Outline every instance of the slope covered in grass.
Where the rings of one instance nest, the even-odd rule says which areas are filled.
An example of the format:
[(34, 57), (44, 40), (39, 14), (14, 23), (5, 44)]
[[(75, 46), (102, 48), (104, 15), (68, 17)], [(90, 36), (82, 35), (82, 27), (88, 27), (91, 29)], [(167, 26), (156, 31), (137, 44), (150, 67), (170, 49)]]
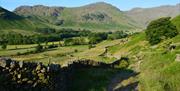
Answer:
[(117, 8), (109, 4), (102, 2), (97, 2), (99, 3), (95, 3), (79, 7), (67, 8), (69, 7), (50, 7), (41, 5), (29, 6), (21, 6), (15, 9), (14, 12), (19, 15), (32, 17), (32, 19), (35, 19), (34, 15), (38, 19), (53, 25), (53, 27), (60, 28), (68, 28), (79, 29), (79, 28), (83, 29), (87, 29), (96, 31), (106, 31), (125, 30), (129, 30), (136, 31), (136, 29), (140, 29), (138, 24), (128, 17), (121, 11)]
[(44, 26), (46, 25), (41, 22), (37, 20), (32, 20), (28, 18), (23, 17), (15, 14), (15, 13), (9, 11), (1, 7), (0, 8), (0, 30), (13, 29), (28, 30), (33, 30), (37, 28), (38, 27), (46, 27)]
[(175, 26), (176, 24), (176, 26), (179, 32), (180, 30), (180, 15), (178, 15), (178, 16), (172, 19), (172, 22)]
[(136, 23), (129, 18), (125, 15), (118, 9), (111, 5), (101, 2), (97, 3), (96, 3), (80, 7), (74, 8), (65, 8), (61, 13), (61, 14), (60, 18), (64, 20), (64, 22), (63, 26), (81, 27), (90, 29), (109, 30), (125, 30), (137, 28)]

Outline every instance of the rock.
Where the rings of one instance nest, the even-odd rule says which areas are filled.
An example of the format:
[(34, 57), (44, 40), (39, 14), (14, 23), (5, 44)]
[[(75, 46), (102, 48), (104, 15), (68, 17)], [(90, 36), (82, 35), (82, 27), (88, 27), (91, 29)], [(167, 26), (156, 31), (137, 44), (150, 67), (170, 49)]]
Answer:
[(36, 71), (40, 71), (42, 67), (42, 63), (38, 63), (36, 67)]
[(36, 81), (33, 85), (33, 87), (36, 87), (38, 83)]
[(40, 71), (43, 73), (47, 72), (46, 71), (46, 69), (44, 68)]
[(16, 66), (16, 62), (15, 61), (11, 61), (10, 66), (10, 68), (15, 68)]
[(180, 62), (180, 54), (176, 54), (176, 59), (174, 60)]
[(22, 81), (18, 80), (20, 81), (17, 81), (17, 83), (22, 84)]
[(11, 61), (11, 59), (7, 58), (0, 58), (0, 66), (4, 68), (10, 65)]
[(19, 67), (22, 68), (23, 68), (24, 62), (22, 61), (19, 62)]
[(27, 82), (28, 80), (28, 78), (26, 78), (22, 79), (23, 82)]
[(17, 77), (18, 78), (20, 79), (21, 78), (21, 74), (18, 74)]
[(26, 82), (29, 84), (33, 84), (33, 81), (30, 80)]

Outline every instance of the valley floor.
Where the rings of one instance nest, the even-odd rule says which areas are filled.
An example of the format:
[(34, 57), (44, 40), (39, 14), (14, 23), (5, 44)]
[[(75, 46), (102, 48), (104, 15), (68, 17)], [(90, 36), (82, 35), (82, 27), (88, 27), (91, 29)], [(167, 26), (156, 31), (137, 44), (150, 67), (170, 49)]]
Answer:
[[(132, 36), (128, 38), (115, 40), (106, 40), (102, 42), (97, 44), (95, 48), (89, 49), (88, 45), (67, 46), (50, 49), (46, 51), (35, 54), (21, 55), (17, 55), (17, 53), (21, 53), (29, 51), (35, 49), (36, 44), (30, 45), (8, 45), (7, 50), (0, 50), (0, 56), (4, 56), (11, 57), (15, 60), (24, 61), (29, 61), (42, 62), (47, 65), (49, 61), (54, 63), (58, 63), (65, 67), (66, 65), (73, 60), (84, 59), (91, 59), (95, 61), (105, 62), (106, 63), (110, 63), (123, 57), (126, 57), (130, 60), (128, 61), (130, 65), (124, 70), (119, 71), (107, 69), (84, 69), (77, 71), (77, 75), (75, 75), (74, 81), (76, 82), (72, 88), (75, 91), (84, 91), (82, 90), (91, 91), (96, 91), (96, 89), (100, 89), (97, 91), (156, 91), (165, 91), (168, 89), (170, 89), (166, 91), (180, 91), (180, 88), (178, 87), (180, 78), (179, 79), (180, 71), (180, 63), (175, 60), (177, 54), (180, 54), (180, 37), (179, 35), (171, 39), (165, 41), (155, 46), (150, 46), (145, 39), (145, 33), (140, 33)], [(173, 45), (176, 45), (176, 48), (173, 50), (169, 50), (168, 42), (172, 42)], [(82, 84), (84, 84), (85, 88), (80, 89)]]

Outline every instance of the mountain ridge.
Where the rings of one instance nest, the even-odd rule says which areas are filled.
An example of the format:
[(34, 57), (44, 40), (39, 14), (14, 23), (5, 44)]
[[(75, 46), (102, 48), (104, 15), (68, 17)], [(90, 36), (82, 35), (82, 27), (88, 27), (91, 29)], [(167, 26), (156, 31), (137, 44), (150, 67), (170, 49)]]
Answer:
[[(37, 24), (41, 24), (41, 27), (50, 27), (59, 29), (61, 28), (65, 28), (84, 29), (98, 31), (117, 31), (122, 30), (129, 31), (133, 32), (133, 31), (138, 29), (141, 30), (152, 20), (162, 17), (174, 17), (180, 14), (179, 8), (180, 4), (174, 5), (165, 5), (157, 7), (149, 8), (135, 8), (129, 11), (122, 11), (114, 6), (110, 4), (103, 2), (96, 2), (98, 3), (94, 3), (78, 7), (73, 7), (51, 6), (38, 5), (30, 6), (26, 6), (26, 5), (18, 7), (12, 12), (12, 15), (22, 17), (29, 22), (24, 24), (19, 22), (18, 26), (32, 26), (27, 24), (34, 24), (32, 25), (35, 29)], [(12, 26), (14, 26), (13, 25), (12, 21), (5, 21), (2, 17), (1, 21), (3, 21), (7, 23), (5, 27)], [(3, 28), (0, 29), (4, 29), (4, 25), (3, 27)], [(12, 22), (10, 23), (7, 22)]]
[(149, 22), (155, 19), (157, 19), (163, 17), (177, 17), (175, 16), (180, 15), (180, 2), (179, 4), (173, 5), (164, 5), (156, 7), (148, 8), (134, 8), (128, 11), (125, 11), (125, 14), (130, 17), (135, 21), (139, 23), (140, 24), (142, 25), (140, 26), (146, 27)]
[(134, 21), (129, 18), (121, 11), (117, 8), (115, 6), (102, 2), (97, 2), (99, 3), (94, 3), (79, 7), (67, 8), (69, 7), (52, 7), (40, 5), (22, 7), (22, 6), (15, 9), (14, 12), (19, 15), (28, 16), (34, 16), (32, 15), (38, 16), (42, 16), (38, 18), (42, 19), (41, 17), (42, 17), (50, 23), (53, 24), (58, 25), (56, 26), (61, 27), (70, 28), (68, 27), (79, 29), (77, 28), (81, 28), (91, 30), (97, 30), (95, 31), (104, 30), (109, 31), (126, 30), (138, 28), (138, 26)]

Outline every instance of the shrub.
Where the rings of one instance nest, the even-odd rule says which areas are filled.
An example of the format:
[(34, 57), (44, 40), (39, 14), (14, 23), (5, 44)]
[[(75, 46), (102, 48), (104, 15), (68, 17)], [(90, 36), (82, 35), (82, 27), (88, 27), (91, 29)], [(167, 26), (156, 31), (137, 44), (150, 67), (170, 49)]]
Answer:
[(1, 47), (2, 49), (6, 49), (7, 48), (7, 44), (3, 44)]
[(151, 45), (153, 45), (157, 44), (163, 40), (174, 37), (178, 34), (178, 32), (176, 28), (177, 27), (173, 25), (170, 20), (170, 17), (163, 17), (165, 18), (161, 18), (153, 21), (148, 25), (146, 30), (145, 31), (147, 40), (148, 40)]
[(35, 52), (39, 52), (43, 51), (43, 46), (39, 44), (38, 45), (36, 48)]

